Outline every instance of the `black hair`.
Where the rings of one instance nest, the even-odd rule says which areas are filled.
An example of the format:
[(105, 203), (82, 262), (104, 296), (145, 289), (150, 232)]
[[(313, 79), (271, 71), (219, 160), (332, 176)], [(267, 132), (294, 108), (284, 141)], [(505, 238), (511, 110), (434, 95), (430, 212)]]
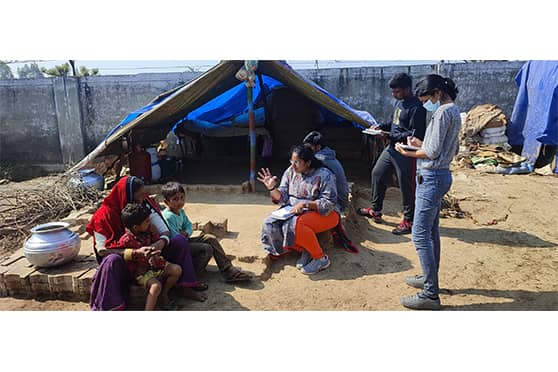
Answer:
[(452, 100), (455, 100), (459, 91), (455, 83), (452, 79), (443, 77), (439, 75), (435, 74), (431, 74), (426, 76), (425, 78), (418, 82), (415, 88), (415, 95), (419, 97), (427, 95), (433, 95), (435, 90), (439, 90), (443, 93), (447, 94)]
[(127, 198), (128, 202), (133, 203), (133, 196), (145, 185), (143, 181), (139, 178), (140, 177), (130, 176), (127, 181)]
[(140, 204), (136, 203), (128, 203), (124, 208), (121, 213), (121, 218), (123, 223), (126, 227), (130, 229), (134, 226), (139, 225), (145, 221), (150, 216), (151, 212), (148, 208)]
[(169, 200), (175, 195), (179, 193), (185, 194), (186, 193), (184, 187), (180, 184), (176, 182), (169, 182), (165, 184), (161, 187), (161, 192), (165, 200)]
[(389, 80), (389, 86), (391, 89), (400, 88), (412, 88), (412, 80), (411, 78), (408, 74), (404, 73), (399, 73), (395, 75)]
[(295, 145), (291, 150), (291, 154), (296, 153), (300, 159), (307, 162), (309, 161), (311, 162), (310, 167), (314, 169), (316, 169), (324, 166), (323, 162), (319, 160), (314, 156), (314, 152), (308, 147), (303, 144), (298, 144), (300, 145)]
[(319, 145), (323, 147), (325, 146), (322, 134), (320, 132), (316, 131), (312, 131), (306, 135), (303, 140), (303, 144), (308, 144), (315, 145), (313, 146)]

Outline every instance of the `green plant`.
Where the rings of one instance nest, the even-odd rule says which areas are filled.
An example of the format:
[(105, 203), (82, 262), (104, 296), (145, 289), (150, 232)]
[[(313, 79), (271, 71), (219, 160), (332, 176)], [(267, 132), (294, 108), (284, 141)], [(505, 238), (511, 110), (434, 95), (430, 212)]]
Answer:
[(26, 64), (22, 67), (17, 69), (17, 73), (19, 78), (22, 79), (27, 79), (38, 78), (43, 77), (43, 74), (37, 63), (33, 63), (29, 64)]
[(13, 79), (14, 77), (12, 72), (11, 69), (8, 64), (3, 61), (0, 61), (0, 79)]

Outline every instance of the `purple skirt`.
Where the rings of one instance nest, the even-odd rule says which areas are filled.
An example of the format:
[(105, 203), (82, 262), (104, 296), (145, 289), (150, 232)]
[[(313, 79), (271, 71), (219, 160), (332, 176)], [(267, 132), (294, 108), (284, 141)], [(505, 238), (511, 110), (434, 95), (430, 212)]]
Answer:
[[(126, 307), (126, 296), (133, 281), (129, 274), (125, 261), (120, 255), (114, 254), (109, 254), (101, 262), (92, 280), (90, 303), (90, 308), (95, 311), (124, 310)], [(166, 260), (172, 263), (177, 264), (182, 267), (182, 274), (176, 286), (193, 287), (199, 284), (195, 272), (189, 245), (187, 239), (181, 235), (177, 235), (171, 239), (170, 245), (163, 250), (162, 255)]]

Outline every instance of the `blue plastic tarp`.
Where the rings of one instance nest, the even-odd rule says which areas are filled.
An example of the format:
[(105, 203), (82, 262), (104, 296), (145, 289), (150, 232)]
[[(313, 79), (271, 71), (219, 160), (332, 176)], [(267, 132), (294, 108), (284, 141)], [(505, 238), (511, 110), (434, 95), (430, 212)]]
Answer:
[(516, 83), (519, 88), (507, 133), (510, 145), (523, 145), (522, 155), (526, 157), (528, 162), (533, 164), (537, 159), (541, 145), (558, 145), (558, 61), (529, 61), (523, 65), (516, 77)]
[[(217, 129), (217, 127), (225, 127), (242, 126), (247, 119), (248, 106), (247, 101), (247, 90), (243, 81), (191, 111), (182, 118), (173, 123), (172, 131), (181, 125), (188, 126), (194, 126), (200, 129)], [(263, 102), (263, 97), (268, 95), (274, 89), (285, 85), (273, 77), (261, 74), (264, 92), (261, 92), (259, 79), (255, 81), (256, 85), (253, 89), (253, 93), (256, 118), (256, 125), (263, 125), (265, 121), (264, 111), (261, 107)], [(310, 86), (310, 90), (314, 90), (326, 95), (338, 105), (351, 112), (371, 125), (375, 124), (375, 120), (368, 112), (356, 110), (312, 81), (297, 74), (299, 78)], [(169, 92), (151, 103), (129, 114), (114, 128), (108, 134), (105, 139), (109, 139), (115, 132), (143, 114), (173, 97), (174, 93)], [(337, 125), (345, 125), (347, 120), (332, 112), (326, 107), (320, 105), (320, 111), (328, 124)], [(295, 74), (294, 70), (284, 61), (278, 61), (276, 62), (286, 67)], [(352, 122), (353, 127), (364, 128), (360, 123)]]
[[(209, 128), (207, 123), (211, 123), (215, 126), (228, 127), (237, 124), (244, 124), (248, 119), (248, 107), (247, 90), (244, 82), (239, 82), (239, 84), (192, 111), (173, 125), (173, 131), (182, 124), (189, 125), (194, 125), (200, 128)], [(283, 85), (282, 83), (268, 76), (262, 76), (264, 90), (264, 94), (267, 95), (275, 88)], [(258, 79), (257, 83), (253, 90), (253, 99), (256, 107), (263, 99), (263, 96)], [(264, 110), (261, 108), (255, 110), (255, 119), (256, 125), (263, 125), (265, 121)]]

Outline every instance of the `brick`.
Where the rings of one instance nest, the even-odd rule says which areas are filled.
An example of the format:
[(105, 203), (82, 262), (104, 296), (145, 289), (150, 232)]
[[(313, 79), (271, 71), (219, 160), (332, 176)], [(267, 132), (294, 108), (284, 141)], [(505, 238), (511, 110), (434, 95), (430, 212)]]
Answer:
[(8, 294), (7, 288), (4, 279), (4, 273), (10, 269), (6, 266), (0, 266), (0, 297), (6, 297)]
[(76, 293), (76, 298), (80, 299), (87, 302), (89, 301), (92, 279), (96, 271), (96, 268), (91, 268), (78, 276), (73, 278), (73, 288), (75, 295)]
[(23, 257), (24, 257), (23, 250), (23, 248), (20, 248), (20, 249), (16, 251), (2, 262), (0, 265), (3, 266), (9, 266)]
[(224, 220), (213, 221), (209, 221), (199, 226), (199, 229), (203, 231), (205, 233), (212, 234), (216, 236), (221, 237), (227, 233), (228, 231), (228, 219), (222, 219)]
[(48, 276), (38, 271), (35, 271), (29, 275), (29, 280), (31, 289), (31, 293), (33, 296), (40, 295), (50, 295), (50, 289), (48, 281)]
[(81, 239), (81, 243), (79, 255), (88, 256), (94, 255), (93, 244), (93, 239), (89, 239), (85, 240)]
[(37, 269), (24, 258), (18, 260), (9, 266), (7, 271), (3, 275), (4, 280), (9, 296), (17, 296), (21, 295), (26, 296), (31, 296), (32, 294), (31, 288), (29, 280), (29, 275)]
[(74, 291), (74, 277), (79, 277), (87, 271), (98, 266), (97, 265), (96, 261), (89, 260), (87, 261), (77, 262), (73, 261), (67, 264), (58, 267), (39, 269), (42, 273), (48, 276), (48, 281), (51, 294), (56, 295), (77, 295)]

